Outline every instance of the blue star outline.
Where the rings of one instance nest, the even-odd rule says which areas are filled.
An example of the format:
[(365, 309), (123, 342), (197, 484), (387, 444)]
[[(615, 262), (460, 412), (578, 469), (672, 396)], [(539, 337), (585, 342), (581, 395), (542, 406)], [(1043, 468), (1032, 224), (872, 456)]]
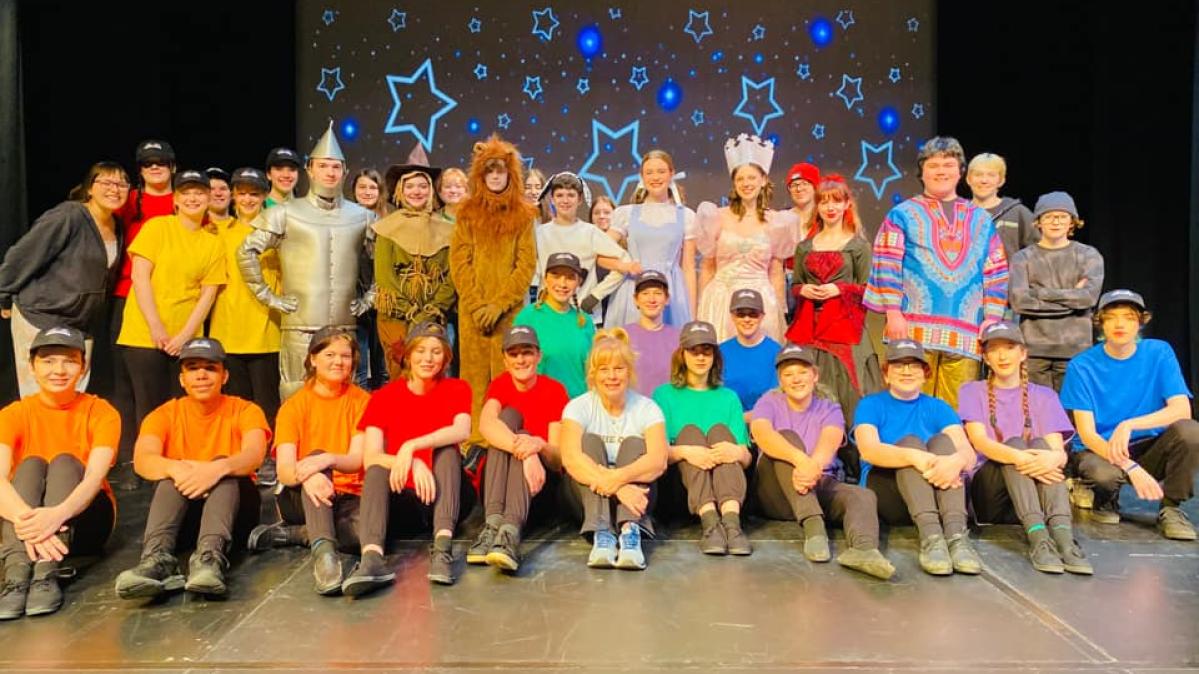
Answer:
[[(387, 75), (386, 79), (394, 104), (383, 133), (398, 133), (411, 132), (429, 152), (434, 142), (437, 123), (439, 119), (458, 105), (457, 101), (437, 89), (431, 59), (427, 58), (410, 76)], [(422, 77), (427, 79), (430, 93), (444, 103), (429, 119), (426, 131), (422, 132), (421, 128), (410, 122), (402, 124), (397, 123), (402, 107), (402, 102), (397, 85), (412, 85)]]

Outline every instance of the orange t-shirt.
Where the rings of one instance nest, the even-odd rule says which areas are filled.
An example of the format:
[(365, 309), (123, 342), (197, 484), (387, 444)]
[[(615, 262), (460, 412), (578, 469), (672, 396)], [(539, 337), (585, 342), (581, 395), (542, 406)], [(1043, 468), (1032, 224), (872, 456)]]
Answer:
[[(81, 393), (70, 403), (61, 407), (51, 405), (35, 394), (14, 402), (0, 410), (0, 443), (11, 447), (13, 452), (11, 477), (19, 463), (26, 458), (37, 456), (48, 462), (60, 454), (69, 454), (76, 457), (86, 466), (93, 447), (110, 447), (115, 450), (119, 445), (121, 421), (118, 413), (108, 402), (94, 395)], [(106, 478), (102, 487), (111, 496), (111, 491)]]
[[(356, 385), (351, 384), (345, 388), (341, 394), (333, 397), (324, 397), (317, 393), (312, 384), (307, 384), (284, 403), (277, 414), (276, 423), (275, 446), (283, 444), (295, 444), (297, 448), (296, 459), (302, 459), (318, 450), (333, 454), (348, 454), (352, 437), (360, 433), (357, 424), (371, 396)], [(342, 493), (361, 494), (363, 476), (361, 471), (354, 473), (342, 473), (335, 470), (332, 476), (335, 490)]]
[(141, 433), (161, 438), (164, 446), (163, 456), (175, 460), (210, 461), (217, 457), (229, 457), (241, 452), (243, 434), (254, 429), (263, 429), (269, 442), (271, 433), (264, 414), (258, 405), (235, 396), (223, 395), (220, 405), (211, 413), (205, 415), (201, 404), (185, 396), (168, 401), (146, 416), (141, 427)]

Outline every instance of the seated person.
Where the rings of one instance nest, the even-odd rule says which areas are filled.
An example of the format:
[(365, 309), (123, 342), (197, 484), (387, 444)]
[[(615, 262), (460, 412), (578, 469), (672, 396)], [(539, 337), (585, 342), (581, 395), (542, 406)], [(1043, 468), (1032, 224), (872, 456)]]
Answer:
[(766, 335), (762, 327), (765, 311), (763, 298), (757, 290), (743, 289), (734, 292), (729, 304), (736, 335), (720, 344), (720, 348), (726, 367), (725, 385), (739, 395), (747, 419), (759, 397), (775, 385), (775, 377), (771, 374), (774, 359), (781, 347), (775, 340)]
[(664, 316), (671, 300), (667, 276), (660, 271), (649, 269), (637, 276), (634, 285), (633, 301), (639, 313), (639, 321), (624, 326), (637, 360), (636, 391), (648, 397), (659, 386), (670, 381), (670, 357), (678, 343), (679, 327), (665, 323)]
[[(144, 420), (134, 450), (134, 467), (139, 476), (156, 484), (147, 517), (140, 564), (117, 575), (116, 594), (123, 599), (145, 598), (180, 589), (207, 595), (225, 595), (227, 588), (224, 572), (228, 567), (227, 554), (231, 541), (243, 539), (259, 517), (260, 497), (252, 479), (264, 458), (270, 433), (263, 411), (255, 404), (221, 392), (229, 376), (224, 367), (225, 353), (219, 341), (208, 338), (194, 338), (185, 343), (180, 352), (181, 372), (179, 378), (185, 394), (154, 409)], [(185, 583), (175, 555), (180, 543), (195, 545)], [(198, 534), (183, 525), (198, 519)]]
[(5, 578), (0, 591), (0, 619), (49, 614), (59, 610), (64, 600), (57, 578), (71, 571), (59, 566), (66, 557), (99, 554), (113, 531), (116, 505), (106, 478), (120, 437), (120, 416), (110, 404), (91, 394), (76, 392), (76, 386), (87, 370), (85, 335), (70, 327), (52, 327), (39, 331), (31, 342), (28, 365), (38, 391), (0, 410), (0, 549)]

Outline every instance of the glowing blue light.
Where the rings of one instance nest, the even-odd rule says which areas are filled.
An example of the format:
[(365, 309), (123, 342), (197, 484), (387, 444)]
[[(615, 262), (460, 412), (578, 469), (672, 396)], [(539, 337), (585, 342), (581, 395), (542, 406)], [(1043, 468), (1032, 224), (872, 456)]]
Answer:
[(808, 32), (813, 43), (817, 48), (822, 48), (830, 44), (834, 35), (832, 24), (828, 19), (820, 17), (813, 20), (810, 25)]
[(602, 52), (603, 42), (602, 34), (596, 25), (592, 24), (583, 27), (579, 32), (576, 39), (576, 45), (581, 55), (586, 59), (591, 59), (598, 55)]
[(777, 147), (780, 143), (780, 136), (776, 133), (771, 133), (765, 138), (772, 143)]
[(348, 141), (352, 141), (356, 139), (359, 129), (357, 121), (353, 118), (346, 118), (341, 125), (341, 136)]
[(478, 134), (481, 130), (481, 124), (478, 119), (474, 118), (469, 118), (467, 125), (467, 129), (469, 133), (474, 134)]
[(722, 60), (724, 56), (723, 51), (718, 50), (712, 53), (711, 58), (712, 62), (714, 63), (718, 62)]
[(877, 121), (880, 129), (883, 133), (890, 135), (896, 132), (900, 125), (900, 120), (898, 112), (892, 106), (886, 106), (880, 110)]
[(672, 111), (679, 107), (683, 98), (683, 92), (681, 87), (672, 79), (668, 78), (659, 89), (657, 93), (657, 100), (659, 107), (666, 111)]
[(759, 52), (754, 54), (753, 59), (756, 64), (762, 64), (764, 61), (764, 57), (762, 53)]

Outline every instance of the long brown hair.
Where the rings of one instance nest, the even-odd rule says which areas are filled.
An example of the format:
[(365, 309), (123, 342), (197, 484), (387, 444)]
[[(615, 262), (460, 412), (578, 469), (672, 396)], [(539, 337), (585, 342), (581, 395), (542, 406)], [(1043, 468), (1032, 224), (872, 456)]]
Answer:
[(352, 356), (352, 366), (349, 381), (352, 382), (354, 374), (357, 372), (361, 356), (356, 336), (352, 332), (347, 331), (328, 334), (320, 340), (312, 342), (309, 346), (304, 362), (305, 382), (312, 382), (316, 376), (316, 370), (311, 361), (312, 356), (317, 355), (337, 340), (344, 340), (350, 345)]
[[(687, 369), (684, 352), (687, 350), (681, 346), (676, 348), (671, 357), (670, 372), (670, 383), (677, 388), (685, 388), (687, 384)], [(723, 358), (719, 346), (713, 346), (713, 360), (712, 365), (707, 374), (707, 385), (712, 389), (720, 387), (723, 382)]]
[(736, 168), (733, 172), (734, 186), (730, 188), (730, 192), (728, 196), (731, 212), (739, 218), (743, 217), (747, 211), (746, 205), (737, 193), (735, 186), (735, 177), (738, 171), (749, 166), (759, 171), (764, 178), (764, 182), (754, 203), (754, 207), (759, 221), (765, 224), (767, 211), (773, 198), (773, 185), (765, 171), (755, 164), (747, 164)]

